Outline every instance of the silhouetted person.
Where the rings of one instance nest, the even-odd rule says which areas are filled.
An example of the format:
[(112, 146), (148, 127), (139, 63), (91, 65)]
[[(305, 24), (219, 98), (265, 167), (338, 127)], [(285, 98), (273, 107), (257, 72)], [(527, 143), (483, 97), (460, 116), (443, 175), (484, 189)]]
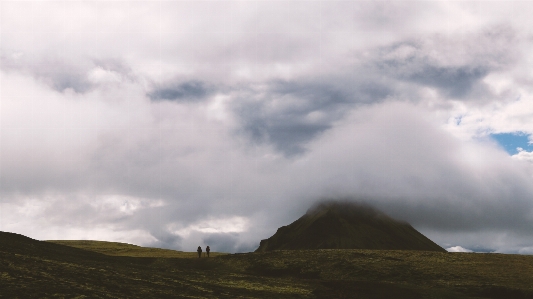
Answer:
[(198, 255), (199, 259), (200, 258), (202, 253), (202, 250), (200, 246), (199, 245), (197, 249)]
[(207, 257), (209, 257), (210, 252), (210, 248), (208, 245), (205, 250), (206, 250)]

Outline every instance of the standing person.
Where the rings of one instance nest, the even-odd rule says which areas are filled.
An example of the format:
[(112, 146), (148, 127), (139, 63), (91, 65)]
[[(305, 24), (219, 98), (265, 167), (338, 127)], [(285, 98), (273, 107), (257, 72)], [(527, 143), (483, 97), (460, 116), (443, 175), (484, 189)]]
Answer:
[(199, 245), (197, 249), (198, 255), (198, 257), (201, 258), (202, 250), (200, 246)]
[(207, 257), (209, 257), (210, 252), (210, 248), (208, 245), (206, 248)]

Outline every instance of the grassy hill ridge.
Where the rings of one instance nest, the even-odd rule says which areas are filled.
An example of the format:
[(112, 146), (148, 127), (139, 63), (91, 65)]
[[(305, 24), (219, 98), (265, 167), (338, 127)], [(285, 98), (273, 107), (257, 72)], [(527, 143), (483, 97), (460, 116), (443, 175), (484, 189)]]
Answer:
[(533, 298), (533, 256), (493, 254), (447, 253), (426, 251), (390, 250), (296, 250), (224, 255), (212, 258), (177, 258), (112, 256), (48, 242), (34, 240), (20, 235), (0, 232), (0, 298), (315, 298), (319, 299), (332, 298), (409, 298), (464, 299), (485, 298), (502, 299), (506, 298), (527, 299)]
[[(136, 245), (126, 243), (102, 241), (86, 240), (47, 240), (46, 242), (63, 245), (100, 253), (107, 255), (116, 256), (143, 257), (168, 258), (192, 258), (197, 257), (197, 252), (186, 252), (167, 249), (148, 247), (143, 247)], [(226, 253), (211, 252), (209, 256), (213, 257), (226, 254)]]

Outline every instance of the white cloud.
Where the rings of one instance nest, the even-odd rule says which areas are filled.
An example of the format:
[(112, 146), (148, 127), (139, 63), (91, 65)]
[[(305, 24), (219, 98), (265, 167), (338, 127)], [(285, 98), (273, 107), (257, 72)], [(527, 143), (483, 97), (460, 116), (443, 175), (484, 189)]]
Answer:
[(533, 247), (527, 247), (519, 249), (517, 253), (520, 254), (522, 254), (533, 255)]
[(523, 148), (518, 148), (518, 153), (512, 156), (512, 158), (517, 159), (515, 160), (526, 161), (532, 163), (533, 163), (533, 152), (529, 152), (522, 149)]
[(451, 247), (445, 249), (449, 252), (473, 252), (472, 250), (466, 249), (460, 246), (455, 246)]
[(233, 216), (235, 217), (223, 218), (213, 218), (199, 221), (191, 224), (183, 228), (176, 229), (172, 228), (173, 224), (169, 224), (169, 230), (173, 233), (185, 237), (189, 236), (193, 231), (204, 233), (239, 233), (247, 231), (249, 224), (249, 220), (245, 217)]
[(88, 77), (91, 82), (96, 83), (117, 83), (121, 81), (122, 81), (121, 74), (118, 73), (110, 70), (106, 70), (101, 67), (97, 67), (95, 68), (89, 72)]
[(130, 228), (113, 221), (118, 216), (132, 214), (123, 209), (123, 205), (109, 205), (109, 200), (100, 200), (77, 198), (69, 198), (61, 199), (57, 194), (35, 198), (20, 198), (14, 202), (0, 203), (0, 226), (2, 231), (16, 232), (40, 240), (98, 240), (130, 243), (135, 244), (148, 244), (157, 240), (146, 230), (142, 228)]

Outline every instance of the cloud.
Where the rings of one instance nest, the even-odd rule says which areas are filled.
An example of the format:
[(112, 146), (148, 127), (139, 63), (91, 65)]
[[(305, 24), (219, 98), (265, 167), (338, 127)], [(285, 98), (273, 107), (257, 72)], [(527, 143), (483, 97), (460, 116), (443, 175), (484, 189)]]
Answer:
[[(55, 90), (61, 92), (69, 89), (79, 93), (84, 93), (94, 88), (92, 80), (88, 75), (90, 66), (87, 62), (85, 65), (76, 64), (72, 65), (60, 59), (47, 58), (37, 62), (31, 59), (24, 59), (26, 55), (20, 54), (20, 56), (13, 56), (6, 58), (4, 55), (1, 60), (4, 70), (17, 71), (32, 75), (48, 85)], [(98, 74), (93, 74), (94, 77)]]
[(271, 144), (279, 151), (288, 156), (292, 156), (304, 153), (308, 142), (316, 138), (332, 127), (333, 123), (342, 118), (352, 109), (363, 104), (379, 103), (385, 100), (392, 91), (388, 86), (379, 82), (370, 82), (366, 79), (340, 78), (332, 77), (330, 78), (303, 78), (299, 81), (274, 81), (267, 84), (238, 95), (239, 100), (230, 104), (229, 108), (233, 111), (241, 125), (239, 130), (248, 136), (254, 142), (261, 144)]
[[(362, 106), (392, 100), (427, 101), (427, 89), (437, 91), (439, 101), (450, 98), (454, 99), (478, 101), (493, 99), (494, 95), (484, 80), (491, 72), (496, 72), (511, 66), (520, 54), (508, 51), (508, 45), (517, 43), (514, 30), (508, 26), (497, 25), (477, 32), (470, 32), (467, 37), (433, 35), (422, 39), (411, 39), (368, 50), (354, 52), (348, 67), (340, 66), (336, 73), (329, 74), (327, 71), (316, 77), (308, 76), (290, 80), (275, 80), (248, 90), (240, 95), (241, 100), (233, 102), (231, 106), (240, 119), (244, 131), (254, 142), (271, 144), (277, 149), (288, 156), (300, 154), (306, 151), (306, 144), (330, 128), (332, 123), (344, 117), (348, 111)], [(450, 105), (444, 101), (441, 105)], [(480, 48), (479, 44), (488, 45)]]
[(460, 246), (455, 246), (451, 247), (445, 249), (449, 252), (473, 252), (472, 250), (466, 249)]
[(42, 57), (37, 57), (21, 52), (15, 52), (18, 54), (4, 55), (0, 57), (3, 71), (22, 74), (30, 76), (47, 85), (52, 89), (58, 92), (72, 91), (76, 93), (86, 93), (94, 90), (98, 87), (104, 87), (124, 81), (133, 81), (137, 79), (132, 75), (131, 69), (118, 59), (109, 58), (103, 59), (90, 59), (86, 57), (81, 57), (77, 58), (71, 57), (61, 58), (54, 55), (49, 55)]
[(419, 83), (436, 87), (444, 92), (448, 96), (455, 98), (460, 98), (469, 94), (475, 83), (488, 74), (488, 70), (478, 69), (468, 69), (463, 67), (455, 68), (435, 68), (429, 67), (418, 73), (413, 74), (408, 78)]
[(247, 244), (239, 244), (239, 235), (234, 233), (220, 233), (216, 234), (210, 234), (202, 239), (202, 243), (210, 246), (212, 251), (223, 252), (250, 252), (254, 251), (257, 247), (255, 244), (251, 245)]
[(533, 163), (533, 152), (530, 152), (526, 151), (519, 147), (517, 150), (519, 152), (511, 157), (517, 160), (527, 161), (528, 162)]
[(514, 47), (510, 48), (514, 50), (509, 51), (509, 45), (516, 44), (516, 33), (511, 27), (503, 25), (496, 25), (477, 32), (468, 32), (459, 37), (438, 34), (421, 39), (414, 39), (396, 43), (379, 48), (374, 55), (373, 62), (382, 73), (400, 80), (410, 81), (420, 85), (435, 88), (445, 97), (455, 99), (467, 99), (473, 96), (478, 98), (487, 96), (488, 91), (482, 80), (492, 71), (508, 68), (522, 54)]
[(153, 100), (164, 100), (187, 101), (193, 101), (202, 100), (210, 94), (210, 89), (206, 87), (204, 83), (199, 81), (189, 81), (178, 84), (174, 86), (169, 86), (155, 89), (148, 93), (148, 97)]
[(531, 66), (530, 8), (496, 3), (409, 2), (403, 3), (285, 1), (273, 4), (266, 2), (103, 2), (2, 2), (1, 92), (0, 145), (1, 174), (0, 229), (22, 233), (39, 239), (64, 238), (92, 238), (188, 250), (206, 242), (213, 243), (213, 250), (250, 251), (282, 225), (295, 221), (319, 198), (346, 198), (365, 201), (399, 219), (408, 221), (441, 245), (506, 252), (526, 252), (531, 246), (531, 164), (527, 150), (510, 157), (488, 135), (516, 131), (533, 134), (531, 106), (533, 98)]
[(523, 247), (525, 248), (520, 248), (518, 252), (518, 254), (523, 254), (532, 255), (533, 253), (533, 248), (531, 247)]

